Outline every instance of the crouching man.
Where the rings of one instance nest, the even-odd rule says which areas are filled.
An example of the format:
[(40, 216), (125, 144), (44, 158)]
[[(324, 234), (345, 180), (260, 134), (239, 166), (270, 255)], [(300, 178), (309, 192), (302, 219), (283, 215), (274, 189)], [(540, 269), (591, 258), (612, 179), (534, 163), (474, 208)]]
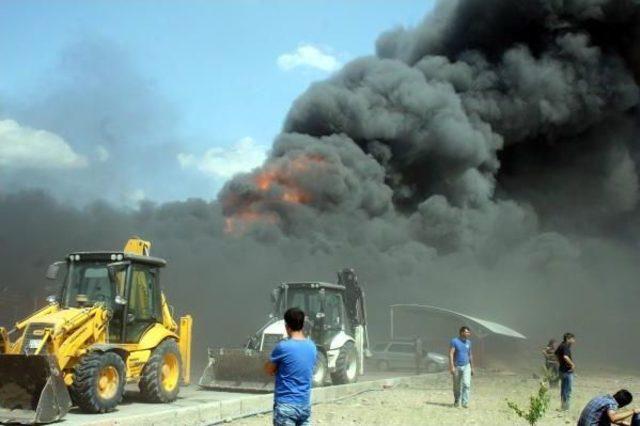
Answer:
[(613, 395), (604, 395), (596, 397), (589, 401), (583, 410), (578, 421), (578, 426), (625, 425), (640, 426), (640, 409), (636, 409), (620, 410), (632, 402), (632, 396), (629, 391), (622, 389), (617, 392)]
[(284, 317), (286, 331), (289, 338), (278, 343), (271, 353), (270, 361), (265, 364), (265, 370), (270, 374), (275, 376), (275, 383), (273, 421), (274, 426), (305, 426), (310, 425), (311, 409), (310, 398), (312, 378), (316, 357), (316, 347), (314, 342), (304, 336), (303, 329), (305, 313), (298, 308), (291, 308), (285, 312)]

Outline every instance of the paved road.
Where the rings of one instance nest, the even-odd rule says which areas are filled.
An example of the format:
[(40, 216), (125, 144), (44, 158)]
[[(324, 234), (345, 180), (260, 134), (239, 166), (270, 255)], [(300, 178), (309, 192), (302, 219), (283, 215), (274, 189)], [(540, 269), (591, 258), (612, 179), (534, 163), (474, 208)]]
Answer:
[[(105, 425), (114, 424), (116, 420), (126, 417), (148, 414), (150, 410), (156, 413), (166, 411), (167, 413), (173, 412), (177, 409), (192, 407), (204, 403), (229, 399), (236, 399), (248, 394), (240, 392), (224, 392), (208, 390), (201, 390), (195, 385), (181, 388), (179, 399), (173, 403), (169, 404), (151, 404), (140, 401), (136, 386), (128, 388), (123, 402), (114, 412), (98, 415), (86, 414), (80, 413), (75, 407), (58, 425), (70, 426), (83, 425), (89, 423), (94, 425), (98, 422)], [(392, 372), (376, 372), (368, 373), (359, 379), (361, 381), (369, 381), (410, 375), (410, 372), (396, 371)]]

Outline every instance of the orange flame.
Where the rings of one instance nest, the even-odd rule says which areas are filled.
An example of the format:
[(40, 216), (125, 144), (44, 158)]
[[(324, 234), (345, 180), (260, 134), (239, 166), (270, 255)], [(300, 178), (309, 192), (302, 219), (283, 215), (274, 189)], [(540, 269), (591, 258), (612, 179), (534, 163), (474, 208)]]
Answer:
[[(283, 191), (279, 198), (283, 202), (293, 204), (309, 204), (312, 200), (312, 196), (301, 188), (295, 181), (300, 174), (307, 173), (313, 166), (326, 164), (326, 159), (319, 155), (302, 155), (282, 165), (269, 164), (259, 173), (253, 179), (258, 190), (265, 193), (277, 185)], [(279, 216), (274, 213), (262, 213), (254, 211), (252, 202), (241, 211), (225, 219), (224, 233), (228, 234), (241, 235), (245, 233), (252, 224), (260, 222), (264, 223), (275, 224), (279, 222)], [(254, 203), (259, 203), (259, 200)]]
[(325, 158), (319, 155), (306, 155), (295, 158), (287, 163), (285, 167), (276, 168), (272, 167), (268, 167), (254, 178), (255, 183), (258, 188), (263, 191), (268, 191), (275, 183), (283, 187), (283, 194), (280, 200), (290, 203), (309, 203), (311, 200), (311, 196), (303, 191), (295, 182), (296, 175), (303, 174), (309, 171), (310, 167), (314, 165), (320, 164), (324, 165), (326, 162)]

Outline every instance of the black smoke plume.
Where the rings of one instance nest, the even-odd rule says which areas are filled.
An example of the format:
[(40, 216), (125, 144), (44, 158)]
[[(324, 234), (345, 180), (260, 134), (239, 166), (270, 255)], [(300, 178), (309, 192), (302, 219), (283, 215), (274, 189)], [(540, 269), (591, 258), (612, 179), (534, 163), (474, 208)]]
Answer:
[[(605, 329), (592, 322), (594, 310), (606, 317), (619, 301), (629, 311), (634, 308), (627, 298), (634, 293), (637, 250), (637, 228), (629, 219), (638, 205), (638, 100), (640, 2), (623, 0), (561, 1), (466, 1), (441, 1), (416, 29), (400, 28), (383, 34), (376, 43), (376, 55), (355, 60), (329, 79), (315, 84), (294, 103), (264, 167), (231, 180), (219, 195), (230, 233), (252, 234), (265, 242), (280, 238), (302, 238), (318, 250), (332, 252), (337, 245), (361, 246), (382, 256), (400, 256), (414, 281), (406, 288), (394, 281), (385, 285), (426, 300), (458, 298), (457, 307), (468, 311), (466, 299), (486, 295), (480, 310), (495, 318), (507, 312), (512, 322), (518, 310), (523, 327), (554, 334), (554, 328), (575, 328), (587, 333)], [(576, 302), (590, 307), (588, 315), (565, 307)], [(460, 274), (455, 285), (443, 277), (452, 270)], [(600, 320), (618, 325), (626, 315)], [(611, 299), (601, 300), (604, 291)]]

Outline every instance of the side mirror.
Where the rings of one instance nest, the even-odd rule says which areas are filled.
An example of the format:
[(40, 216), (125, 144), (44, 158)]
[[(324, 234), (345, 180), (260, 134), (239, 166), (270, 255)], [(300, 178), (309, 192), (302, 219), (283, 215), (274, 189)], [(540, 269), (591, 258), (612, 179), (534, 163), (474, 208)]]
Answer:
[(276, 288), (272, 290), (271, 295), (271, 301), (273, 305), (275, 305), (278, 299), (280, 293), (280, 289), (278, 288)]
[(63, 261), (58, 261), (48, 266), (47, 270), (45, 275), (47, 280), (56, 280), (58, 275), (59, 270), (61, 265), (66, 263)]
[(120, 306), (123, 306), (127, 304), (127, 300), (121, 296), (117, 294), (114, 300), (115, 303)]
[(51, 305), (56, 304), (58, 301), (57, 296), (53, 295), (48, 295), (46, 299), (47, 303)]

